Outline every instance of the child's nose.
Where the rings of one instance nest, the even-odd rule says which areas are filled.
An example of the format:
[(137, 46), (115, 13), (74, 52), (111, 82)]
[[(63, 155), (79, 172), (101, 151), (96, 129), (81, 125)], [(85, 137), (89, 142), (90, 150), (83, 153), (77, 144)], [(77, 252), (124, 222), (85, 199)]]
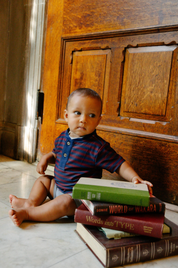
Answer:
[(86, 115), (81, 115), (80, 120), (80, 122), (85, 123), (86, 123), (87, 120)]

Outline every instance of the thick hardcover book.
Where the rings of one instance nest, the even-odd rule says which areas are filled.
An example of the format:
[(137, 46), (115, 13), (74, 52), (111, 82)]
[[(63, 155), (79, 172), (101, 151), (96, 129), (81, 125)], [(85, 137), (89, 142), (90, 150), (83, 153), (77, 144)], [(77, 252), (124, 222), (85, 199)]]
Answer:
[(142, 214), (138, 215), (120, 216), (111, 215), (109, 216), (96, 216), (91, 214), (89, 210), (87, 210), (83, 203), (80, 207), (75, 210), (75, 212), (74, 221), (80, 223), (89, 225), (93, 225), (98, 227), (102, 227), (121, 231), (153, 237), (160, 238), (162, 237), (164, 221), (164, 215), (163, 213), (157, 214)]
[(77, 199), (82, 199), (96, 201), (125, 204), (129, 205), (144, 206), (149, 206), (149, 201), (150, 197), (147, 185), (139, 183), (140, 184), (135, 184), (130, 182), (126, 182), (113, 180), (109, 180), (90, 178), (83, 178), (82, 176), (73, 188), (72, 198)]
[(149, 213), (165, 213), (165, 203), (155, 197), (150, 197), (150, 199), (149, 206), (147, 207), (137, 206), (121, 204), (111, 203), (107, 203), (94, 201), (86, 200), (82, 200), (83, 203), (91, 213), (93, 215), (128, 215), (132, 214)]
[(103, 232), (99, 231), (97, 227), (95, 226), (84, 225), (78, 222), (76, 231), (82, 239), (90, 249), (101, 262), (105, 267), (113, 267), (130, 264), (158, 259), (176, 255), (178, 255), (178, 226), (172, 222), (165, 218), (165, 222), (171, 229), (171, 234), (167, 234), (163, 235), (162, 239), (158, 239), (144, 236), (138, 236), (126, 238), (118, 239), (107, 239)]

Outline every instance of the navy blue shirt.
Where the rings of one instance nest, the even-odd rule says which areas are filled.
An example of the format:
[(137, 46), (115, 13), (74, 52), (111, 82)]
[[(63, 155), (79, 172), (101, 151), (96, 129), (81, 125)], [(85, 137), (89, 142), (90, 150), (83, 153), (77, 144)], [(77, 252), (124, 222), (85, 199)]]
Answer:
[(102, 169), (106, 169), (112, 173), (116, 171), (118, 168), (125, 160), (111, 148), (109, 143), (105, 141), (94, 132), (81, 138), (71, 139), (69, 135), (69, 129), (61, 133), (61, 134), (55, 141), (55, 147), (52, 152), (56, 155), (56, 159), (54, 172), (56, 185), (63, 193), (71, 193), (73, 187), (81, 177), (102, 178)]

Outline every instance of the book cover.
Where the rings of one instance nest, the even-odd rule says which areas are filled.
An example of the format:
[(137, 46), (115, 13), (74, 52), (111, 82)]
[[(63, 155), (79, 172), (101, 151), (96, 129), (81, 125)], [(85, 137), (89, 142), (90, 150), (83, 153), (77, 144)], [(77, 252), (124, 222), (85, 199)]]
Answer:
[(75, 199), (82, 199), (94, 201), (99, 201), (113, 203), (117, 203), (130, 205), (143, 206), (149, 206), (149, 197), (150, 197), (147, 185), (145, 184), (136, 184), (129, 182), (112, 180), (108, 180), (91, 178), (83, 178), (82, 176), (73, 188), (72, 197)]
[(155, 197), (150, 197), (149, 207), (148, 205), (148, 207), (129, 205), (112, 203), (108, 203), (95, 201), (86, 200), (82, 200), (83, 203), (91, 213), (93, 215), (128, 215), (132, 214), (149, 213), (165, 213), (165, 203)]
[(165, 218), (165, 222), (171, 229), (171, 234), (166, 234), (160, 239), (153, 238), (144, 236), (138, 236), (119, 239), (107, 239), (103, 232), (99, 231), (96, 226), (84, 225), (80, 223), (77, 223), (76, 231), (78, 234), (90, 249), (105, 267), (113, 267), (147, 261), (163, 258), (171, 256), (178, 255), (178, 226), (172, 222)]
[(154, 237), (159, 238), (163, 237), (162, 236), (164, 221), (164, 215), (163, 213), (157, 214), (143, 214), (137, 215), (117, 216), (113, 215), (107, 216), (96, 216), (91, 214), (89, 210), (87, 210), (83, 203), (80, 207), (75, 210), (75, 212), (74, 221), (80, 223), (89, 225), (93, 225), (98, 227), (102, 227), (127, 232), (137, 234)]

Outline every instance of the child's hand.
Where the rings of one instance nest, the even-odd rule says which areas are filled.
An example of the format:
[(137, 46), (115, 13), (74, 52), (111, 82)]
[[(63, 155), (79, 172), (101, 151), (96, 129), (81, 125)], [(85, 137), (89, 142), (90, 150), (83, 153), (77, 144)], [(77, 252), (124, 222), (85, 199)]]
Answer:
[(48, 163), (55, 163), (55, 159), (56, 157), (54, 153), (51, 152), (45, 155), (43, 155), (41, 159), (37, 165), (37, 168), (36, 169), (39, 174), (45, 174), (45, 172), (48, 166)]
[(47, 170), (47, 163), (43, 163), (41, 160), (37, 165), (37, 168), (36, 169), (39, 174), (45, 174), (46, 168)]
[(132, 180), (135, 184), (142, 183), (147, 185), (150, 195), (150, 198), (153, 194), (153, 189), (152, 191), (153, 184), (151, 182), (144, 180), (142, 180), (142, 179), (138, 177), (134, 177)]

